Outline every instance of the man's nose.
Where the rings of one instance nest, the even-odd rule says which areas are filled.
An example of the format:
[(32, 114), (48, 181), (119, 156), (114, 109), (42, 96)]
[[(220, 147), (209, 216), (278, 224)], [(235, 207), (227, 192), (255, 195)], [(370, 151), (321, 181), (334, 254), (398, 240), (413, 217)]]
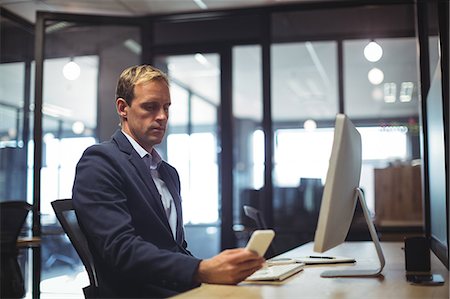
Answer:
[(160, 109), (157, 116), (158, 119), (168, 119), (168, 112), (164, 109)]

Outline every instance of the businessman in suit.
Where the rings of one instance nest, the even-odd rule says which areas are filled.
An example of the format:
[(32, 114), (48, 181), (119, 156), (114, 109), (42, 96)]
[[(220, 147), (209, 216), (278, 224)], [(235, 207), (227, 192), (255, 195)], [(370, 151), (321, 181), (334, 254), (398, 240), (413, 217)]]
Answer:
[(262, 266), (264, 260), (256, 254), (241, 248), (226, 250), (209, 259), (202, 260), (195, 257), (188, 251), (184, 235), (180, 191), (180, 183), (177, 171), (160, 157), (154, 147), (162, 141), (165, 133), (171, 102), (168, 78), (160, 70), (148, 65), (132, 66), (123, 71), (118, 82), (116, 92), (116, 108), (120, 118), (121, 128), (114, 133), (111, 140), (88, 148), (84, 153), (77, 166), (73, 190), (73, 203), (82, 229), (86, 235), (88, 243), (93, 255), (99, 281), (99, 296), (111, 298), (167, 297), (195, 287), (203, 283), (237, 284)]

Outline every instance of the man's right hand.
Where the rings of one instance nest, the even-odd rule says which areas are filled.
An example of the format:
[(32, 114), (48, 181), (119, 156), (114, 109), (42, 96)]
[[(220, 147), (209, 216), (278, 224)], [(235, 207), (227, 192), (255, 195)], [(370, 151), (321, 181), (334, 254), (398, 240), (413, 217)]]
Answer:
[(199, 265), (195, 278), (198, 282), (203, 283), (228, 284), (236, 284), (242, 281), (249, 276), (262, 267), (265, 260), (264, 258), (259, 256), (255, 253), (242, 248), (238, 248), (236, 249), (230, 249), (224, 251), (210, 259), (202, 260)]

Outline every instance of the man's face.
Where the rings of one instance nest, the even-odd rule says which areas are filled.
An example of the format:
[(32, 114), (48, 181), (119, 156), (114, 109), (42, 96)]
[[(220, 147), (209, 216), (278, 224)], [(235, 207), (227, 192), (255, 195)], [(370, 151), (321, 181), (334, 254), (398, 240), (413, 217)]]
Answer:
[(140, 84), (137, 84), (134, 88), (134, 95), (136, 95), (129, 106), (124, 99), (119, 98), (116, 103), (118, 111), (122, 118), (122, 128), (126, 133), (132, 137), (144, 148), (150, 153), (153, 147), (161, 142), (164, 136), (169, 115), (169, 107), (171, 103), (170, 95), (168, 85), (162, 80), (155, 80)]

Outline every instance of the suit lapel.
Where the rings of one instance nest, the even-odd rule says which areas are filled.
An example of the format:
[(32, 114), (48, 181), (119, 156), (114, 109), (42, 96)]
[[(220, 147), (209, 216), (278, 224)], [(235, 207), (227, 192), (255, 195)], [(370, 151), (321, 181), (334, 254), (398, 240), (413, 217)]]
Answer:
[(169, 223), (161, 200), (161, 196), (151, 176), (150, 170), (142, 159), (139, 155), (134, 149), (128, 140), (119, 129), (113, 136), (113, 138), (116, 142), (120, 150), (125, 153), (129, 155), (128, 159), (133, 166), (136, 170), (139, 176), (142, 180), (147, 189), (150, 193), (147, 199), (151, 206), (157, 208), (157, 213), (161, 220), (166, 226), (169, 233), (172, 235)]
[(183, 228), (182, 211), (181, 200), (179, 192), (175, 184), (174, 179), (170, 174), (167, 169), (167, 167), (163, 161), (161, 165), (158, 169), (162, 180), (164, 181), (168, 189), (171, 194), (175, 204), (177, 216), (177, 220), (176, 237), (177, 242), (182, 243), (184, 239), (183, 234)]

